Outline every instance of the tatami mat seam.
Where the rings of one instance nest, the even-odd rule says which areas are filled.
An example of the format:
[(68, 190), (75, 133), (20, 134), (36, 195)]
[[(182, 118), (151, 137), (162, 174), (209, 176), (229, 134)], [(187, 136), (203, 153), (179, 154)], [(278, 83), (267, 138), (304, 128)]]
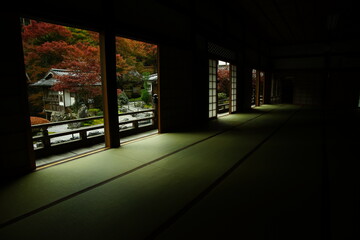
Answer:
[(302, 108), (300, 108), (295, 111), (283, 122), (276, 128), (266, 137), (252, 149), (226, 171), (220, 176), (216, 179), (206, 188), (191, 201), (185, 204), (185, 206), (178, 211), (172, 216), (169, 218), (161, 225), (157, 228), (149, 235), (144, 239), (154, 239), (158, 236), (169, 227), (173, 224), (183, 215), (188, 211), (195, 205), (203, 199), (214, 189), (230, 175), (247, 159), (255, 152), (265, 143), (273, 136), (284, 126), (285, 126), (287, 122), (291, 120), (292, 118)]
[(83, 189), (74, 193), (68, 195), (38, 208), (11, 219), (5, 222), (0, 224), (0, 229), (15, 223), (22, 220), (35, 214), (43, 211), (47, 209), (60, 203), (75, 197), (81, 194), (108, 183), (127, 175), (145, 167), (157, 162), (177, 153), (196, 145), (203, 142), (229, 131), (237, 127), (241, 126), (262, 116), (267, 113), (271, 112), (276, 109), (271, 109), (241, 123), (227, 128), (207, 137), (185, 146), (170, 153), (164, 155), (144, 164), (115, 176)]

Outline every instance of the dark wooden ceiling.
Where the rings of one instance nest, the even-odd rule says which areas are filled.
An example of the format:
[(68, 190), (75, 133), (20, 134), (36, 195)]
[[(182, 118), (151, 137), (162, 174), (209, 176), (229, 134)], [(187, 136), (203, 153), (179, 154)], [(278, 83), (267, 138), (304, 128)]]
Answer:
[(239, 21), (251, 28), (255, 29), (259, 36), (260, 36), (271, 45), (288, 45), (338, 41), (345, 41), (349, 39), (357, 39), (360, 34), (360, 22), (358, 16), (359, 10), (355, 5), (356, 0), (241, 0), (239, 1), (228, 1), (230, 13), (235, 15)]
[[(121, 16), (122, 8), (130, 8), (134, 15), (139, 14), (136, 10), (136, 5), (142, 3), (143, 9), (140, 13), (152, 17), (169, 18), (159, 23), (166, 27), (168, 22), (177, 22), (173, 20), (181, 16), (185, 17), (177, 19), (178, 23), (184, 19), (189, 22), (191, 18), (198, 26), (197, 32), (201, 31), (215, 33), (220, 36), (233, 37), (233, 40), (241, 42), (245, 37), (247, 42), (260, 41), (270, 47), (275, 46), (280, 46), (319, 43), (342, 42), (360, 40), (360, 27), (359, 8), (360, 0), (210, 0), (206, 1), (200, 0), (140, 0), (134, 1), (112, 0), (103, 0), (99, 6), (106, 6), (108, 10), (113, 8), (117, 16)], [(58, 7), (57, 2), (47, 2), (43, 4), (44, 9), (39, 9), (40, 4), (35, 5), (31, 2), (25, 2), (21, 6), (23, 12), (50, 19), (57, 14), (61, 17), (68, 15), (69, 19), (82, 20), (86, 23), (90, 20), (94, 23), (102, 22), (85, 13), (98, 11), (97, 5), (82, 6), (82, 0), (77, 3), (77, 8), (67, 8), (71, 0), (65, 0), (68, 4), (63, 4)], [(177, 24), (183, 28), (189, 27), (189, 23)], [(87, 11), (78, 12), (79, 8), (92, 8)], [(174, 26), (172, 32), (182, 31)], [(72, 1), (72, 6), (76, 2)], [(101, 13), (99, 19), (102, 20)], [(249, 31), (253, 33), (249, 36)]]
[(242, 34), (246, 34), (246, 31), (253, 30), (258, 37), (265, 41), (271, 46), (317, 43), (336, 41), (345, 41), (349, 39), (357, 39), (360, 34), (360, 22), (358, 17), (359, 9), (356, 4), (360, 0), (209, 0), (205, 2), (198, 0), (175, 0), (171, 1), (157, 0), (160, 3), (178, 11), (193, 16), (201, 21), (212, 23), (217, 31), (219, 27), (226, 28), (226, 25), (231, 25), (232, 34), (240, 38)]

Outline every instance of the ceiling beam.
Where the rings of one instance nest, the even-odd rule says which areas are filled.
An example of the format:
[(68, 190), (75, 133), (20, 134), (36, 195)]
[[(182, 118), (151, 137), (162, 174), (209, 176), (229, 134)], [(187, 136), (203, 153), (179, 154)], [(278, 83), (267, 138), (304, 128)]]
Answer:
[(290, 36), (291, 40), (295, 40), (296, 38), (296, 37), (292, 29), (292, 28), (289, 23), (289, 19), (286, 19), (284, 15), (282, 10), (281, 10), (279, 5), (277, 1), (278, 0), (272, 0), (273, 5), (276, 10), (282, 21), (286, 26), (290, 34)]
[[(277, 34), (280, 37), (278, 38), (284, 41), (285, 39), (285, 37), (278, 27), (268, 15), (265, 11), (261, 6), (258, 1), (259, 0), (252, 0), (251, 2), (255, 5), (258, 10), (257, 12), (262, 15), (271, 26)], [(253, 13), (256, 14), (258, 13)]]
[[(305, 41), (306, 39), (306, 35), (305, 24), (303, 19), (300, 20), (300, 16), (304, 13), (302, 12), (304, 11), (300, 10), (299, 0), (295, 0), (294, 3), (296, 10), (297, 15), (299, 19), (299, 25), (301, 29), (300, 30), (301, 34), (300, 34), (302, 39), (300, 40)], [(304, 0), (300, 0), (302, 1)]]

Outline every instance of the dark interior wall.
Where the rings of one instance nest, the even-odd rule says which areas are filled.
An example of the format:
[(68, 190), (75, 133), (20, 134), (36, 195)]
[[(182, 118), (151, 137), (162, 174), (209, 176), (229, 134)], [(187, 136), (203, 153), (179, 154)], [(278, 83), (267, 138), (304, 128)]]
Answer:
[(283, 70), (275, 73), (274, 75), (274, 79), (277, 79), (280, 83), (281, 98), (283, 103), (291, 103), (305, 105), (314, 105), (318, 106), (322, 104), (322, 98), (323, 90), (322, 86), (324, 82), (324, 71), (294, 70)]
[(180, 128), (183, 129), (189, 126), (193, 120), (192, 111), (192, 94), (195, 94), (192, 84), (193, 76), (192, 78), (193, 68), (193, 54), (190, 50), (182, 49), (167, 45), (162, 45), (160, 48), (160, 85), (159, 83), (160, 91), (160, 131), (163, 132), (173, 131)]
[(113, 16), (113, 26), (121, 34), (132, 38), (137, 37), (143, 38), (143, 40), (152, 40), (158, 43), (165, 43), (168, 45), (177, 45), (181, 47), (183, 41), (187, 45), (193, 38), (192, 30), (193, 24), (193, 18), (183, 14), (175, 9), (167, 7), (157, 1), (114, 1), (112, 10)]
[(274, 78), (280, 82), (281, 96), (282, 102), (307, 105), (321, 105), (323, 98), (323, 90), (322, 86), (324, 82), (326, 74), (326, 58), (324, 57), (327, 49), (322, 45), (310, 45), (308, 46), (290, 46), (279, 48), (275, 48), (272, 53), (274, 57), (272, 62), (275, 73)]
[(207, 121), (208, 121), (209, 107), (208, 108), (209, 94), (209, 76), (208, 78), (209, 72), (208, 45), (208, 43), (205, 37), (195, 33), (195, 40), (192, 44), (192, 47), (194, 55), (191, 61), (193, 64), (193, 69), (192, 80), (191, 84), (187, 89), (188, 93), (191, 94), (191, 112), (193, 119), (191, 123), (191, 127), (196, 127)]
[[(239, 105), (241, 111), (248, 111), (251, 109), (252, 87), (252, 70), (255, 69), (264, 71), (270, 68), (270, 64), (269, 64), (268, 60), (261, 51), (256, 51), (255, 48), (245, 47), (241, 49), (241, 54), (239, 55), (240, 65), (240, 72), (238, 80), (240, 85), (238, 89), (240, 95), (239, 98)], [(247, 33), (247, 38), (254, 40), (254, 38), (248, 38), (252, 35)]]
[(324, 83), (324, 73), (320, 71), (310, 72), (303, 71), (301, 72), (297, 72), (293, 81), (293, 104), (310, 105), (314, 106), (322, 104), (323, 90), (322, 86)]
[(272, 66), (275, 73), (274, 78), (281, 82), (282, 97), (283, 101), (298, 104), (313, 105), (317, 105), (348, 108), (353, 108), (358, 104), (359, 86), (359, 82), (358, 69), (360, 69), (360, 50), (355, 42), (341, 42), (343, 43), (323, 44), (318, 44), (299, 46), (290, 46), (272, 49)]
[(29, 115), (27, 101), (26, 78), (24, 72), (23, 56), (19, 20), (15, 14), (9, 13), (0, 14), (1, 29), (8, 35), (1, 38), (1, 46), (5, 47), (8, 51), (3, 51), (1, 59), (2, 75), (1, 73), (2, 83), (2, 93), (0, 99), (1, 118), (0, 131), (1, 135), (0, 154), (0, 178), (25, 172), (34, 169), (34, 162), (31, 153), (31, 142), (30, 121), (29, 117), (24, 117)]
[(245, 112), (250, 110), (251, 108), (251, 100), (252, 94), (251, 96), (252, 90), (252, 67), (248, 65), (242, 65), (242, 68), (238, 70), (239, 72), (239, 78), (237, 79), (240, 79), (238, 90), (238, 94), (239, 100), (238, 104), (240, 113), (241, 112)]
[(360, 80), (359, 71), (352, 69), (346, 70), (333, 70), (329, 75), (329, 77), (325, 87), (327, 88), (326, 92), (325, 101), (327, 102), (327, 106), (348, 109), (353, 109), (359, 107), (360, 85)]

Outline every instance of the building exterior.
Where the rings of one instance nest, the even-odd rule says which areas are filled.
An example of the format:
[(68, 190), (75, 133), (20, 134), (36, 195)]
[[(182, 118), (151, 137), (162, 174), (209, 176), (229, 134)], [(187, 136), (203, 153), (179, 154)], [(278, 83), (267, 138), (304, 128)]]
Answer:
[(151, 74), (148, 76), (144, 76), (137, 71), (136, 70), (132, 70), (120, 77), (120, 87), (126, 94), (129, 98), (135, 98), (141, 95), (141, 90), (145, 88), (144, 83), (145, 83), (147, 87), (147, 91), (151, 94), (156, 92), (158, 75), (157, 73)]
[(70, 107), (75, 104), (76, 94), (75, 92), (71, 92), (67, 90), (59, 91), (55, 91), (51, 89), (58, 81), (57, 77), (72, 74), (72, 71), (64, 69), (54, 69), (54, 68), (49, 70), (49, 71), (44, 77), (38, 81), (30, 85), (32, 87), (41, 87), (43, 94), (43, 101), (44, 111), (46, 114), (47, 118), (54, 112), (66, 113), (68, 107)]
[(158, 74), (156, 73), (149, 75), (149, 78), (145, 81), (147, 81), (147, 89), (149, 93), (149, 94), (154, 95), (152, 94), (157, 94), (158, 80)]

